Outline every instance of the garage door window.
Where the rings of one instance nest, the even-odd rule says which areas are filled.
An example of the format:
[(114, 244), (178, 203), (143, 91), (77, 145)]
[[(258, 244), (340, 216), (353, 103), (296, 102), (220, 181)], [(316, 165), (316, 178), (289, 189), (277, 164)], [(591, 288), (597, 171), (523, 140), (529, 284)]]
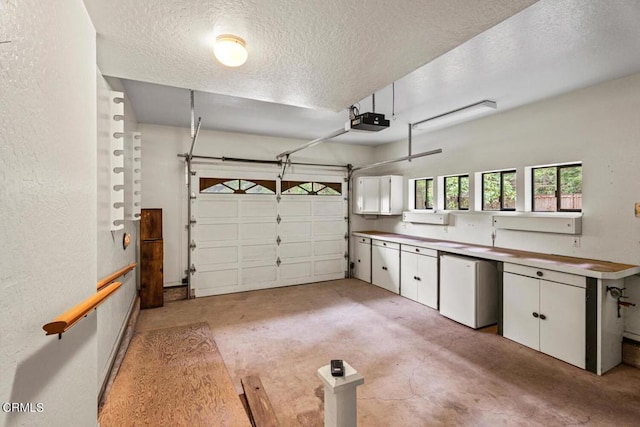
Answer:
[(215, 194), (275, 194), (276, 190), (276, 181), (266, 180), (250, 180), (240, 179), (218, 178), (200, 178), (200, 193)]
[(291, 181), (282, 181), (281, 185), (282, 187), (282, 195), (307, 195), (330, 196), (341, 196), (341, 183), (325, 182), (313, 182)]

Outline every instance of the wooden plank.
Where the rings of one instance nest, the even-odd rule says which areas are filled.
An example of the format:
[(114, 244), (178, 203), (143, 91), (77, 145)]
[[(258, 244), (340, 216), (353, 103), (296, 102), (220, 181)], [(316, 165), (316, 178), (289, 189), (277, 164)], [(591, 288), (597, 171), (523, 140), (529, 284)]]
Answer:
[(164, 301), (163, 286), (163, 240), (156, 241), (142, 241), (140, 247), (140, 266), (141, 270), (140, 277), (140, 299), (141, 309), (159, 307), (163, 306)]
[(241, 379), (241, 381), (245, 394), (253, 421), (256, 427), (276, 427), (280, 425), (259, 376), (251, 375)]
[(211, 337), (211, 330), (206, 322), (191, 325), (148, 331), (134, 336), (119, 372), (100, 412), (98, 421), (102, 427), (143, 425), (156, 426), (220, 426), (237, 427), (250, 426), (250, 421), (237, 394), (221, 355)]
[(141, 213), (140, 230), (140, 241), (151, 240), (157, 240), (162, 239), (163, 235), (162, 213), (162, 209), (142, 209)]

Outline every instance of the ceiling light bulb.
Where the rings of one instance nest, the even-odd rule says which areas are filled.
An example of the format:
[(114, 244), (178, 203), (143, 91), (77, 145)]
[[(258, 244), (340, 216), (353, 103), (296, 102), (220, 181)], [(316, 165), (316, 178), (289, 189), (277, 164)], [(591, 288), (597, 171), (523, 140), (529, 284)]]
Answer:
[(216, 58), (224, 65), (231, 67), (237, 67), (243, 65), (246, 61), (248, 57), (248, 53), (246, 49), (246, 45), (244, 40), (236, 36), (230, 35), (221, 35), (216, 38), (213, 50)]

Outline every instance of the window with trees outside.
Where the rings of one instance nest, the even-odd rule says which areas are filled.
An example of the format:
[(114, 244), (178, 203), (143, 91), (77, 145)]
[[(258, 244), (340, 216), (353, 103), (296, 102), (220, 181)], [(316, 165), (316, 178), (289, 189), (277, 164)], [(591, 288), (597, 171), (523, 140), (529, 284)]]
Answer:
[(582, 209), (582, 164), (569, 164), (567, 165), (561, 165), (544, 167), (532, 168), (532, 210), (536, 212), (580, 212)]
[(433, 178), (424, 178), (422, 179), (414, 179), (414, 209), (434, 209), (433, 198)]
[(507, 171), (488, 172), (482, 174), (482, 210), (491, 211), (513, 211), (516, 207), (516, 170), (509, 170)]
[(275, 194), (276, 190), (276, 180), (249, 180), (241, 179), (219, 178), (208, 178), (200, 177), (200, 193), (215, 194)]
[(469, 175), (460, 175), (458, 176), (449, 176), (444, 178), (445, 196), (445, 210), (469, 210)]
[(341, 196), (341, 183), (335, 182), (315, 182), (293, 181), (282, 181), (281, 183), (282, 195), (307, 195), (330, 196)]

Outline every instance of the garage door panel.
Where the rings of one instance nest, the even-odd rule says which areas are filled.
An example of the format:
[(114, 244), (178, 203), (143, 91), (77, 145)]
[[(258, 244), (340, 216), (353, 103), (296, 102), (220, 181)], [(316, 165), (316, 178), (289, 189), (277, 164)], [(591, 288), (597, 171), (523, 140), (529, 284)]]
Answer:
[(231, 200), (213, 200), (202, 197), (198, 201), (198, 215), (200, 219), (234, 218), (237, 218), (238, 214), (238, 202)]
[(202, 248), (197, 252), (197, 263), (201, 266), (234, 263), (238, 262), (238, 246), (230, 246), (226, 246)]
[(319, 241), (315, 241), (313, 244), (313, 253), (315, 256), (334, 255), (344, 255), (345, 249), (345, 241), (341, 238), (342, 239)]
[(315, 221), (313, 224), (313, 232), (314, 236), (331, 235), (344, 235), (345, 231), (345, 222), (342, 218), (341, 220), (331, 220)]
[(238, 279), (238, 269), (224, 269), (226, 270), (208, 271), (200, 272), (198, 279), (198, 289), (203, 290), (209, 290), (221, 287), (236, 286), (239, 284)]
[(276, 283), (278, 278), (277, 274), (278, 270), (274, 263), (274, 265), (268, 266), (246, 267), (242, 269), (242, 282), (244, 286), (248, 286), (261, 285), (268, 283)]
[(304, 221), (287, 221), (283, 220), (280, 225), (279, 234), (283, 240), (290, 237), (312, 239), (312, 223), (309, 221), (302, 222)]
[(343, 200), (331, 201), (327, 201), (321, 200), (314, 203), (313, 208), (313, 217), (343, 217), (345, 213), (344, 208), (345, 204)]
[(197, 241), (202, 242), (227, 241), (234, 241), (238, 239), (238, 225), (226, 223), (227, 224), (197, 224), (194, 228), (196, 235)]
[(240, 225), (240, 239), (249, 241), (264, 240), (271, 241), (275, 242), (277, 237), (277, 226), (275, 222), (270, 223), (246, 223)]
[(344, 258), (337, 258), (335, 259), (323, 260), (314, 262), (314, 276), (335, 275), (339, 278), (343, 277), (344, 273)]
[(277, 214), (277, 204), (275, 200), (242, 200), (240, 207), (240, 212), (239, 217), (244, 218), (271, 218), (275, 221)]
[(293, 258), (304, 258), (311, 257), (313, 253), (312, 247), (313, 243), (309, 241), (302, 241), (304, 242), (284, 243), (280, 244), (280, 256), (282, 260), (287, 260)]
[(284, 200), (284, 197), (280, 204), (280, 215), (283, 217), (310, 217), (312, 214), (312, 200)]
[(266, 261), (276, 262), (277, 254), (277, 246), (274, 244), (259, 244), (255, 245), (242, 245), (241, 260), (243, 262)]
[(305, 261), (303, 262), (297, 262), (287, 263), (283, 262), (279, 268), (280, 278), (284, 280), (299, 279), (308, 278), (312, 276), (312, 261)]

